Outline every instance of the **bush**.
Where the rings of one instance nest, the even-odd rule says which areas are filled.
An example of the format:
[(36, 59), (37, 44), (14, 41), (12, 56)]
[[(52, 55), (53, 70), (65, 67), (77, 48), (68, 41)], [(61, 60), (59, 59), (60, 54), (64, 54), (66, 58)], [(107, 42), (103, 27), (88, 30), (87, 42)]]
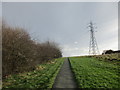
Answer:
[(37, 43), (31, 39), (30, 35), (23, 29), (19, 28), (13, 28), (4, 24), (2, 26), (2, 56), (3, 56), (2, 59), (3, 78), (8, 75), (17, 73), (21, 73), (21, 72), (33, 70), (35, 67), (37, 65), (44, 62), (51, 60), (51, 59), (61, 57), (61, 52), (57, 44), (53, 42), (48, 41), (44, 43)]

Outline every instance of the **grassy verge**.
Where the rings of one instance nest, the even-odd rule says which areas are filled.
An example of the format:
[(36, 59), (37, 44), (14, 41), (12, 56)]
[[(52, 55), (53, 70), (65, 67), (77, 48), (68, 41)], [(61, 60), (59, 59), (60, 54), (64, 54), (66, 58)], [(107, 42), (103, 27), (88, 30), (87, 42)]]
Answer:
[(120, 76), (119, 78), (120, 73), (118, 69), (119, 66), (111, 63), (98, 60), (96, 58), (84, 57), (71, 57), (70, 60), (73, 72), (74, 72), (77, 83), (80, 89), (81, 88), (120, 88), (119, 82), (120, 78)]
[(54, 82), (56, 76), (60, 68), (63, 63), (64, 59), (63, 61), (63, 58), (59, 58), (59, 59), (54, 60), (46, 64), (44, 64), (37, 66), (36, 70), (32, 71), (33, 72), (28, 72), (15, 75), (12, 75), (8, 77), (8, 78), (3, 81), (3, 88), (47, 88), (45, 89), (50, 88), (52, 88), (52, 86)]

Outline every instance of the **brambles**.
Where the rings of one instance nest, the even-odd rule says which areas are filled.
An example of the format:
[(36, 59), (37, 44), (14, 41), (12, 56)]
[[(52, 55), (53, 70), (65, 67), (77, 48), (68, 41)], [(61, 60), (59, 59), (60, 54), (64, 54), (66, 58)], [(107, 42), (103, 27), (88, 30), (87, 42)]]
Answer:
[(43, 89), (47, 88), (45, 89), (50, 88), (52, 88), (52, 86), (54, 82), (54, 80), (60, 68), (63, 63), (64, 59), (62, 58), (58, 58), (60, 59), (52, 60), (52, 63), (42, 64), (37, 66), (37, 70), (36, 68), (34, 71), (22, 73), (14, 75), (10, 75), (3, 83), (3, 88), (45, 88)]
[(74, 58), (70, 58), (70, 60), (72, 68), (73, 71), (78, 85), (80, 89), (81, 88), (120, 88), (119, 83), (119, 78), (120, 80), (119, 74), (120, 74), (118, 70), (119, 66), (118, 65), (107, 62), (102, 61), (104, 60), (101, 61), (96, 59), (97, 58), (87, 57), (72, 57)]

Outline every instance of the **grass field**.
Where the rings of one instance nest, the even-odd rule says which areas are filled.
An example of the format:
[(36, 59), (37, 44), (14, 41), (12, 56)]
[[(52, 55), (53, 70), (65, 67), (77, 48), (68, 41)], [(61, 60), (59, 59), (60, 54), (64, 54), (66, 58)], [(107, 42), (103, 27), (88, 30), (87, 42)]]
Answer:
[[(88, 56), (84, 56), (82, 57), (71, 57), (69, 58), (70, 60), (72, 70), (75, 76), (76, 81), (78, 86), (78, 88), (120, 88), (120, 79), (119, 74), (120, 76), (120, 69), (119, 71), (120, 65), (119, 67), (120, 63), (119, 58), (112, 60), (112, 61), (108, 59), (106, 60), (105, 56), (94, 56), (90, 57)], [(45, 89), (52, 88), (53, 85), (56, 77), (60, 68), (62, 65), (64, 61), (64, 58), (59, 58), (46, 63), (47, 64), (43, 64), (36, 66), (36, 68), (34, 71), (17, 74), (8, 76), (7, 79), (3, 80), (3, 88), (43, 88)]]
[(72, 69), (74, 73), (77, 83), (79, 88), (120, 88), (120, 79), (119, 74), (120, 76), (120, 71), (118, 70), (119, 66), (117, 64), (109, 63), (111, 62), (106, 62), (103, 60), (97, 60), (97, 58), (89, 57), (71, 57), (70, 60)]
[(63, 63), (64, 59), (62, 58), (58, 58), (60, 59), (53, 60), (50, 62), (46, 64), (44, 64), (37, 66), (36, 70), (29, 72), (19, 74), (15, 75), (11, 75), (6, 79), (3, 81), (3, 88), (47, 88), (45, 89), (50, 88), (52, 88), (52, 86), (54, 82), (54, 80), (60, 68)]

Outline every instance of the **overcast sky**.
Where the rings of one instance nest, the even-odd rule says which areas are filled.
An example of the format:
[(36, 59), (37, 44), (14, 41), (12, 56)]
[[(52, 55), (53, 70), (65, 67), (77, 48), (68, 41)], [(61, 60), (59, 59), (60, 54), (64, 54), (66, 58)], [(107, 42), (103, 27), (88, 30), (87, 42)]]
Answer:
[(12, 26), (18, 26), (24, 28), (30, 33), (31, 37), (35, 39), (40, 42), (46, 41), (47, 40), (51, 40), (56, 42), (59, 43), (60, 47), (62, 48), (63, 56), (70, 56), (83, 55), (87, 55), (89, 50), (90, 33), (88, 28), (87, 27), (90, 21), (93, 21), (94, 25), (97, 27), (95, 35), (96, 35), (96, 38), (100, 52), (102, 53), (103, 50), (111, 49), (116, 50), (118, 49), (118, 3), (112, 2), (62, 2), (33, 2), (26, 2), (28, 3), (22, 2), (17, 2), (11, 3), (13, 2), (5, 3), (6, 2), (2, 3), (2, 16), (7, 23)]

